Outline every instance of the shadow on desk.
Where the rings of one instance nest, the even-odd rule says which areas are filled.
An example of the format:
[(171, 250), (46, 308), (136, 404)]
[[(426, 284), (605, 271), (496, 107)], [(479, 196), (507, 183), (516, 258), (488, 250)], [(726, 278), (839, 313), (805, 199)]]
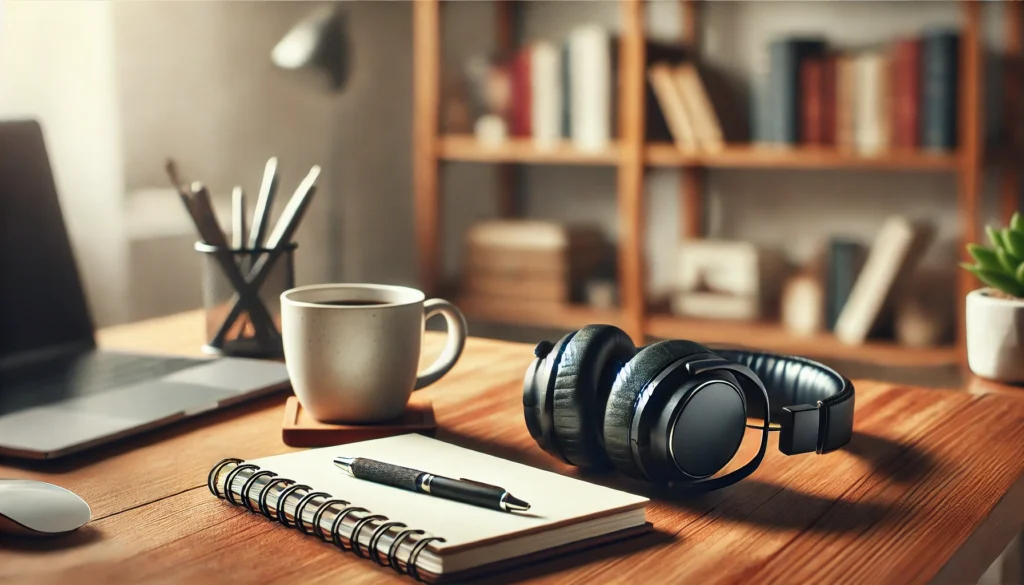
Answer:
[[(701, 493), (655, 485), (617, 474), (594, 473), (565, 466), (537, 448), (527, 450), (493, 440), (462, 434), (446, 429), (438, 433), (439, 439), (503, 458), (514, 460), (560, 473), (570, 473), (586, 481), (648, 497), (667, 506), (666, 513), (678, 518), (676, 534), (688, 525), (703, 519), (719, 519), (770, 528), (805, 530), (828, 533), (858, 532), (867, 527), (884, 523), (892, 511), (888, 503), (853, 499), (826, 497), (795, 487), (792, 481), (773, 483), (760, 480), (755, 476), (724, 490), (708, 493)], [(871, 474), (902, 484), (914, 482), (926, 475), (939, 472), (932, 457), (912, 444), (901, 444), (878, 436), (857, 432), (843, 451), (871, 464)], [(813, 453), (797, 457), (817, 457)]]
[(0, 535), (0, 550), (15, 550), (27, 552), (37, 551), (41, 553), (51, 551), (69, 549), (88, 545), (101, 539), (103, 535), (92, 526), (86, 525), (71, 533), (63, 536), (49, 537), (17, 537), (9, 535)]

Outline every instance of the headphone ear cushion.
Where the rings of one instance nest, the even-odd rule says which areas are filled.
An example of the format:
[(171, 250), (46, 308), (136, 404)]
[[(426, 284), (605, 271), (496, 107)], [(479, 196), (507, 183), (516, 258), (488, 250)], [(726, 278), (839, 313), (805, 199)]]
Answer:
[(556, 438), (563, 455), (569, 462), (578, 466), (596, 469), (610, 469), (611, 465), (602, 447), (601, 428), (606, 399), (616, 372), (635, 355), (636, 349), (631, 339), (621, 329), (608, 325), (590, 325), (580, 330), (569, 342), (564, 351), (557, 370), (554, 394), (553, 418)]
[(683, 340), (670, 340), (656, 343), (644, 348), (619, 372), (608, 396), (603, 423), (603, 434), (605, 450), (611, 462), (621, 472), (641, 479), (644, 475), (634, 461), (629, 437), (637, 399), (641, 392), (657, 375), (674, 362), (687, 356), (702, 353), (712, 353), (709, 349), (695, 342)]

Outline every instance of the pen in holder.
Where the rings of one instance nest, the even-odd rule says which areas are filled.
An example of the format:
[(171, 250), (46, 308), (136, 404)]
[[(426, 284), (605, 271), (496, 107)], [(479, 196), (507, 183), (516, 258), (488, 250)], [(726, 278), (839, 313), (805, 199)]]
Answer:
[[(280, 294), (294, 287), (294, 252), (298, 245), (294, 241), (280, 247), (279, 256), (253, 294), (242, 294), (225, 274), (223, 266), (218, 258), (219, 248), (203, 242), (195, 242), (195, 250), (203, 254), (202, 268), (203, 298), (206, 317), (207, 344), (203, 348), (204, 352), (221, 355), (256, 357), (281, 357), (283, 353), (280, 330)], [(274, 250), (268, 248), (228, 249), (229, 254), (242, 275), (246, 275), (262, 258), (265, 262)], [(259, 303), (270, 317), (269, 328), (265, 320), (252, 318), (252, 310), (261, 311), (252, 304)], [(221, 334), (236, 302), (241, 302), (241, 309), (231, 323), (227, 323), (225, 332)], [(248, 287), (256, 284), (247, 282)]]

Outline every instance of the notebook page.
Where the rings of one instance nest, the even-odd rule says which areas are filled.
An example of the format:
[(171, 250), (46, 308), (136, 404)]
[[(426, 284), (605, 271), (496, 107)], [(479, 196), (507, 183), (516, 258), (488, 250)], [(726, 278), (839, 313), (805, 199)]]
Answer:
[[(445, 538), (444, 542), (431, 547), (443, 551), (507, 539), (527, 532), (532, 533), (590, 518), (642, 507), (648, 499), (509, 461), (453, 445), (418, 434), (409, 434), (362, 442), (310, 450), (247, 461), (314, 488), (408, 525)], [(516, 514), (488, 509), (352, 478), (333, 465), (333, 459), (339, 456), (370, 458), (453, 478), (466, 478), (500, 486), (532, 505), (528, 513)]]

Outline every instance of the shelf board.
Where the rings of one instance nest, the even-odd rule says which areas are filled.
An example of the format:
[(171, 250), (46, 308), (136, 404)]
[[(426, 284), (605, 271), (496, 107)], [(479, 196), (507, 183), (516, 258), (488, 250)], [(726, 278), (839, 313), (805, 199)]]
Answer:
[[(681, 152), (673, 143), (648, 143), (645, 148), (645, 161), (650, 166), (729, 168), (911, 170), (954, 171), (959, 168), (960, 159), (957, 153), (931, 153), (924, 151), (893, 151), (870, 157), (831, 148), (815, 147), (783, 147), (747, 145), (731, 145), (720, 151)], [(573, 147), (570, 141), (562, 140), (548, 147), (538, 147), (530, 138), (511, 138), (501, 145), (490, 146), (480, 143), (473, 135), (447, 135), (438, 138), (439, 157), (444, 160), (492, 163), (521, 163), (538, 164), (616, 166), (620, 160), (620, 149), (617, 142), (612, 142), (607, 148), (597, 151), (582, 151)]]
[[(753, 347), (779, 353), (808, 356), (821, 359), (834, 358), (897, 366), (944, 366), (959, 364), (959, 353), (955, 347), (924, 348), (905, 347), (890, 341), (873, 341), (860, 345), (845, 345), (828, 332), (807, 336), (793, 335), (777, 323), (705, 320), (678, 317), (663, 313), (654, 313), (649, 316), (645, 329), (646, 335), (667, 339), (687, 339), (707, 344), (717, 344)], [(589, 324), (604, 323), (620, 326), (622, 319), (618, 310), (600, 310), (581, 305), (563, 305), (463, 296), (456, 303), (467, 316), (484, 322), (523, 326), (563, 329), (577, 329)]]
[(890, 341), (873, 341), (860, 345), (845, 345), (830, 333), (821, 333), (808, 336), (799, 336), (787, 331), (777, 323), (730, 321), (716, 321), (682, 318), (667, 314), (651, 314), (646, 329), (648, 335), (668, 339), (688, 339), (707, 344), (727, 344), (753, 347), (779, 353), (816, 357), (846, 359), (888, 365), (911, 366), (939, 366), (959, 363), (959, 354), (955, 347), (917, 348), (902, 346)]
[(589, 324), (603, 323), (618, 325), (622, 318), (617, 310), (601, 310), (582, 305), (557, 305), (500, 299), (463, 296), (455, 303), (467, 316), (486, 322), (537, 327), (565, 329), (577, 329)]
[(502, 144), (492, 146), (481, 143), (472, 135), (449, 135), (438, 138), (438, 157), (444, 160), (501, 163), (525, 163), (548, 164), (613, 166), (618, 164), (620, 151), (617, 143), (613, 142), (607, 148), (596, 151), (585, 151), (575, 148), (570, 141), (562, 140), (548, 147), (538, 147), (533, 140), (526, 138), (511, 138)]
[(788, 169), (856, 169), (956, 171), (959, 167), (959, 156), (955, 153), (931, 153), (923, 151), (893, 151), (870, 157), (831, 148), (815, 147), (785, 147), (742, 145), (731, 145), (719, 151), (702, 151), (691, 153), (681, 152), (673, 143), (651, 143), (646, 146), (645, 157), (650, 166), (697, 166), (713, 168), (765, 168)]

